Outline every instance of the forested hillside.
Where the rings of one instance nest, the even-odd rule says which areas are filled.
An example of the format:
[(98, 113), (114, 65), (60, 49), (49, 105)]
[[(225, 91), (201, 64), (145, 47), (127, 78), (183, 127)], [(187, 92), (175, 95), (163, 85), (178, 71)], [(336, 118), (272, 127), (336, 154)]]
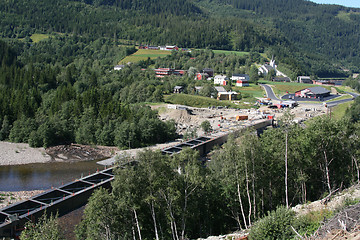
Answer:
[[(344, 66), (356, 70), (358, 66), (358, 13), (339, 6), (321, 6), (305, 1), (250, 1), (244, 0), (224, 1), (188, 0), (166, 1), (130, 1), (126, 0), (108, 1), (77, 1), (61, 0), (55, 1), (12, 0), (0, 2), (0, 34), (2, 39), (0, 52), (1, 68), (1, 77), (0, 139), (21, 142), (29, 142), (33, 146), (46, 146), (67, 142), (112, 145), (123, 147), (135, 147), (174, 138), (174, 128), (156, 121), (156, 114), (149, 112), (154, 125), (151, 131), (162, 129), (162, 137), (143, 136), (139, 128), (141, 121), (133, 117), (140, 109), (131, 105), (146, 102), (163, 102), (163, 94), (171, 93), (174, 85), (183, 85), (190, 94), (196, 84), (207, 86), (205, 82), (194, 83), (193, 74), (205, 67), (211, 67), (222, 74), (247, 73), (255, 77), (256, 70), (252, 64), (266, 61), (259, 53), (264, 53), (268, 57), (274, 55), (277, 60), (291, 69), (293, 78), (300, 74), (324, 76), (342, 76), (347, 75), (339, 69)], [(251, 53), (244, 57), (217, 55), (208, 50), (189, 53), (174, 53), (165, 59), (142, 61), (119, 72), (110, 71), (118, 61), (135, 51), (134, 44), (175, 44), (181, 47), (246, 51)], [(184, 78), (170, 78), (165, 82), (155, 78), (155, 74), (149, 69), (145, 71), (150, 65), (157, 67), (176, 66), (190, 71)], [(109, 133), (109, 129), (125, 130), (130, 142), (116, 138), (114, 132)], [(42, 34), (47, 37), (37, 43), (30, 38), (35, 34)]]
[(204, 9), (209, 9), (212, 14), (219, 14), (219, 9), (226, 9), (229, 5), (235, 9), (230, 9), (230, 13), (242, 18), (256, 22), (269, 28), (274, 28), (289, 41), (298, 47), (301, 52), (312, 58), (314, 53), (322, 55), (323, 57), (330, 58), (332, 62), (339, 66), (344, 64), (351, 69), (358, 71), (358, 65), (360, 53), (358, 46), (360, 42), (359, 36), (360, 26), (360, 14), (359, 9), (353, 9), (335, 5), (320, 5), (309, 1), (297, 0), (291, 0), (287, 1), (281, 0), (271, 0), (267, 1), (255, 0), (216, 0), (212, 1), (204, 0), (196, 1)]
[(359, 13), (350, 9), (338, 6), (319, 5), (303, 0), (282, 1), (278, 0), (266, 1), (235, 0), (231, 1), (209, 0), (145, 1), (114, 0), (74, 1), (65, 0), (51, 1), (19, 0), (21, 1), (4, 1), (0, 3), (0, 11), (2, 18), (0, 24), (1, 36), (6, 39), (18, 39), (25, 38), (34, 33), (51, 33), (55, 32), (73, 34), (90, 37), (94, 40), (100, 37), (106, 37), (113, 40), (126, 39), (138, 44), (175, 44), (182, 47), (193, 48), (203, 48), (266, 52), (289, 66), (298, 73), (325, 76), (343, 75), (339, 71), (342, 66), (358, 72), (359, 49)]
[[(147, 76), (137, 68), (127, 70), (120, 73), (116, 72), (112, 73), (104, 69), (112, 63), (114, 57), (126, 56), (127, 52), (133, 49), (114, 47), (109, 41), (100, 39), (95, 41), (76, 37), (69, 39), (65, 43), (63, 38), (59, 37), (36, 45), (36, 47), (21, 46), (24, 50), (21, 57), (17, 57), (13, 50), (6, 44), (1, 41), (0, 93), (0, 140), (9, 140), (15, 142), (28, 142), (32, 147), (45, 146), (74, 142), (86, 144), (114, 145), (122, 148), (137, 147), (161, 142), (175, 138), (175, 127), (173, 122), (163, 122), (158, 119), (157, 114), (148, 107), (140, 105), (129, 105), (129, 101), (121, 101), (119, 96), (127, 96), (119, 93), (123, 87), (140, 78), (149, 79), (141, 90), (145, 94), (139, 94), (138, 98), (130, 103), (139, 103), (147, 101), (161, 101), (162, 93), (156, 90), (156, 82), (153, 77)], [(24, 61), (29, 64), (23, 65)]]

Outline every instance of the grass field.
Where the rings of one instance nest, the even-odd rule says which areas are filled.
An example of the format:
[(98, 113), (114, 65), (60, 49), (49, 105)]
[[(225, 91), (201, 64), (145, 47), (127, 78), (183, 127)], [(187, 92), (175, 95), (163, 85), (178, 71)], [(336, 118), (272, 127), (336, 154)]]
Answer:
[(227, 55), (234, 54), (240, 56), (250, 55), (249, 54), (249, 52), (234, 51), (220, 50), (211, 50), (215, 53), (219, 54), (223, 54)]
[(336, 106), (331, 109), (331, 117), (337, 120), (338, 120), (344, 117), (346, 111), (348, 107), (350, 107), (353, 102), (345, 102), (347, 103), (340, 104)]
[(43, 34), (34, 34), (30, 37), (34, 43), (36, 43), (49, 38), (49, 35)]
[(348, 99), (352, 99), (352, 96), (348, 94), (345, 94), (345, 95), (332, 99), (328, 101), (325, 102), (332, 102), (340, 100)]
[(281, 72), (287, 75), (288, 77), (291, 76), (292, 71), (290, 67), (289, 66), (285, 64), (282, 64), (278, 66), (277, 69)]
[(351, 88), (347, 86), (336, 86), (335, 88), (341, 93), (347, 91), (345, 92), (357, 93), (358, 93), (358, 92)]
[(155, 59), (159, 57), (164, 57), (171, 54), (171, 51), (155, 50), (139, 49), (138, 51), (131, 55), (126, 57), (119, 62), (119, 64), (125, 64), (129, 62), (134, 62), (132, 63), (138, 62), (143, 60), (147, 60), (148, 58), (153, 59)]
[(248, 87), (232, 87), (232, 89), (238, 92), (239, 92), (244, 95), (249, 95), (249, 97), (260, 98), (264, 97), (265, 92), (263, 88), (261, 86), (253, 84), (249, 84), (251, 85)]
[(238, 104), (240, 105), (235, 104), (230, 101), (221, 101), (214, 99), (206, 97), (190, 95), (186, 94), (170, 94), (172, 95), (168, 95), (164, 96), (165, 102), (169, 103), (174, 104), (184, 105), (194, 107), (202, 107), (221, 106), (235, 108), (250, 108), (251, 106), (244, 104)]

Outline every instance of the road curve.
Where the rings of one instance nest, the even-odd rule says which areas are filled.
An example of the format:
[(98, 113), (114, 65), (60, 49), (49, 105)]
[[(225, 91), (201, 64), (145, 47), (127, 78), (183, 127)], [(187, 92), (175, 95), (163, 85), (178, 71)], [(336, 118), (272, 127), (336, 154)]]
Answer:
[[(354, 98), (340, 100), (327, 103), (328, 108), (329, 107), (333, 107), (339, 104), (345, 103), (346, 102), (353, 101), (356, 97), (360, 96), (360, 94), (348, 92), (345, 92), (348, 94), (352, 96)], [(265, 89), (267, 97), (273, 100), (283, 101), (281, 99), (277, 98), (275, 94), (270, 86), (265, 84), (258, 84), (261, 86)], [(322, 103), (317, 103), (315, 102), (310, 104), (315, 104), (322, 105)], [(302, 104), (304, 104), (303, 102)]]
[(345, 92), (348, 94), (352, 96), (354, 98), (340, 100), (327, 103), (328, 108), (329, 107), (333, 107), (339, 104), (341, 104), (347, 102), (355, 100), (353, 99), (359, 96), (359, 94), (349, 92)]
[(267, 97), (273, 100), (276, 100), (281, 101), (281, 99), (277, 98), (271, 87), (265, 84), (258, 84), (261, 86), (265, 89)]

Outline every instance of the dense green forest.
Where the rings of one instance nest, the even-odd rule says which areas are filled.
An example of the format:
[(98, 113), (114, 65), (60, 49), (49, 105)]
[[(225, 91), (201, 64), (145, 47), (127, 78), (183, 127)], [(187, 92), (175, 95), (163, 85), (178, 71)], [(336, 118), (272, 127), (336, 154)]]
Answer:
[[(198, 4), (213, 14), (226, 14), (225, 9), (229, 13), (241, 18), (256, 22), (268, 28), (274, 28), (283, 36), (303, 53), (307, 57), (313, 58), (315, 53), (331, 59), (333, 64), (340, 66), (344, 64), (349, 68), (358, 71), (359, 53), (358, 47), (360, 39), (359, 40), (360, 18), (359, 9), (352, 9), (337, 5), (322, 5), (316, 4), (310, 1), (294, 0), (285, 1), (283, 0), (271, 0), (267, 1), (255, 0), (197, 0)], [(235, 8), (230, 10), (228, 6)], [(283, 48), (287, 46), (282, 43)]]
[[(23, 45), (21, 57), (17, 58), (16, 53), (3, 42), (0, 42), (1, 50), (0, 85), (0, 139), (16, 142), (28, 142), (32, 146), (46, 146), (74, 142), (88, 144), (115, 145), (122, 148), (137, 147), (166, 141), (176, 138), (174, 122), (163, 122), (158, 119), (157, 113), (143, 105), (130, 105), (130, 103), (139, 103), (149, 101), (162, 101), (162, 91), (156, 91), (156, 81), (138, 68), (130, 69), (120, 72), (110, 72), (105, 67), (112, 65), (112, 59), (116, 56), (126, 56), (132, 49), (114, 47), (108, 42), (100, 39), (93, 41), (75, 37), (71, 39), (77, 44), (68, 44), (71, 40), (64, 41), (63, 37), (58, 37), (29, 48)], [(135, 100), (125, 99), (128, 95), (120, 91), (125, 87), (139, 78), (149, 79), (147, 83), (139, 86), (139, 95), (131, 95)], [(50, 49), (48, 53), (52, 52), (55, 54), (37, 54), (45, 49)], [(30, 64), (23, 65), (23, 61)]]
[(298, 74), (318, 75), (322, 77), (331, 76), (344, 76), (342, 66), (354, 71), (359, 71), (359, 52), (358, 48), (359, 40), (359, 13), (355, 10), (339, 6), (318, 5), (304, 0), (283, 1), (279, 0), (265, 1), (235, 0), (231, 1), (210, 0), (144, 1), (115, 0), (71, 1), (67, 0), (49, 1), (4, 1), (0, 3), (0, 13), (3, 19), (0, 23), (1, 37), (7, 40), (28, 38), (32, 33), (46, 33), (50, 34), (55, 32), (85, 36), (93, 40), (104, 37), (114, 40), (123, 39), (139, 44), (175, 44), (182, 47), (219, 49), (230, 50), (267, 52), (268, 56), (275, 55), (278, 60), (290, 66)]

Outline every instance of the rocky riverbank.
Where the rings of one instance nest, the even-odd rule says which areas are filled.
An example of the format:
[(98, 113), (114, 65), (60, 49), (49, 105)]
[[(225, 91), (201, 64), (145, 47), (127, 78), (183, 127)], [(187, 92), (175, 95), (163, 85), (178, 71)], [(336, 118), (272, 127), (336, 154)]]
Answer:
[(51, 161), (51, 157), (47, 154), (44, 148), (31, 148), (28, 144), (20, 143), (0, 142), (0, 165), (16, 165), (34, 163), (45, 163)]
[(32, 191), (24, 191), (10, 192), (0, 191), (0, 209), (9, 205), (14, 204), (12, 203), (23, 201), (28, 199), (45, 191), (43, 190), (34, 190)]
[(28, 144), (20, 143), (0, 142), (0, 166), (11, 165), (18, 165), (36, 163), (59, 162), (91, 161), (92, 160), (108, 158), (114, 155), (118, 150), (118, 148), (114, 147), (95, 146), (81, 145), (79, 144), (61, 145), (50, 147), (46, 149), (42, 148), (31, 148)]

